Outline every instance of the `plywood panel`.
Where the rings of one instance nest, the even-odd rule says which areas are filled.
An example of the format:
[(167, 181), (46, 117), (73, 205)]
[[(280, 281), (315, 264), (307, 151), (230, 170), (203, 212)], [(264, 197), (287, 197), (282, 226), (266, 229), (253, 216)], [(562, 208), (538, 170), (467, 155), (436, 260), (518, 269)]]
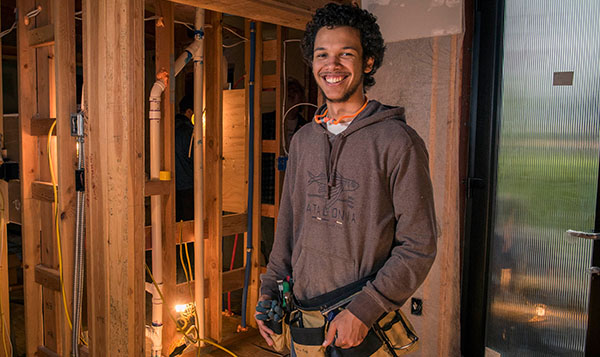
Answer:
[(247, 211), (247, 179), (246, 136), (247, 127), (246, 104), (245, 89), (229, 90), (223, 91), (223, 205), (223, 211), (241, 213)]

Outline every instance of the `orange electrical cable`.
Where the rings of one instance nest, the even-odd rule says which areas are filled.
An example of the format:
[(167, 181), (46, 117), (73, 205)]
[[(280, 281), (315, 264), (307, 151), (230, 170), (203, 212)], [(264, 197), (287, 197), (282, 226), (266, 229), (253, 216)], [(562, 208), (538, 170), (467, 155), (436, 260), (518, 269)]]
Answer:
[[(353, 114), (341, 116), (340, 118), (336, 119), (331, 118), (327, 117), (326, 116), (328, 112), (328, 107), (323, 114), (315, 115), (314, 119), (319, 125), (323, 122), (327, 123), (328, 122), (332, 120), (333, 120), (333, 124), (337, 125), (338, 124), (344, 119), (358, 116), (366, 107), (368, 103), (368, 99), (366, 99), (364, 103), (360, 109), (356, 112)], [(323, 118), (323, 120), (320, 119)]]

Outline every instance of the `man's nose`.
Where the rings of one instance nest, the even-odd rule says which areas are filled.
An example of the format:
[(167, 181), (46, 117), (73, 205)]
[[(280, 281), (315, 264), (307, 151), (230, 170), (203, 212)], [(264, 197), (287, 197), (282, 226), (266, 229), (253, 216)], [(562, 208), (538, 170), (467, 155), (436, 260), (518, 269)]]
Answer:
[(326, 66), (334, 68), (340, 65), (340, 58), (337, 56), (328, 56), (326, 62)]

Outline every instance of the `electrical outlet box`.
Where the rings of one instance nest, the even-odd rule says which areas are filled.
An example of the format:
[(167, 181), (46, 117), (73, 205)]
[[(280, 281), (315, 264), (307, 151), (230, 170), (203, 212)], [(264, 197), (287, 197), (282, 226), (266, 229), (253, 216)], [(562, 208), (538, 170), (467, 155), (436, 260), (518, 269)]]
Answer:
[(416, 298), (412, 298), (411, 301), (411, 314), (414, 315), (421, 316), (423, 311), (423, 304), (422, 299)]

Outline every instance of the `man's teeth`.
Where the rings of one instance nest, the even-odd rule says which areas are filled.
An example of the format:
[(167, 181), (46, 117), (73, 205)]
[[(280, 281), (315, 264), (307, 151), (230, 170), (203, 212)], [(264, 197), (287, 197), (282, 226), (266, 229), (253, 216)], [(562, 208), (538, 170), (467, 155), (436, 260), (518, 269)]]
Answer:
[(337, 83), (343, 80), (345, 78), (342, 76), (338, 76), (334, 77), (328, 76), (324, 79), (329, 83)]

